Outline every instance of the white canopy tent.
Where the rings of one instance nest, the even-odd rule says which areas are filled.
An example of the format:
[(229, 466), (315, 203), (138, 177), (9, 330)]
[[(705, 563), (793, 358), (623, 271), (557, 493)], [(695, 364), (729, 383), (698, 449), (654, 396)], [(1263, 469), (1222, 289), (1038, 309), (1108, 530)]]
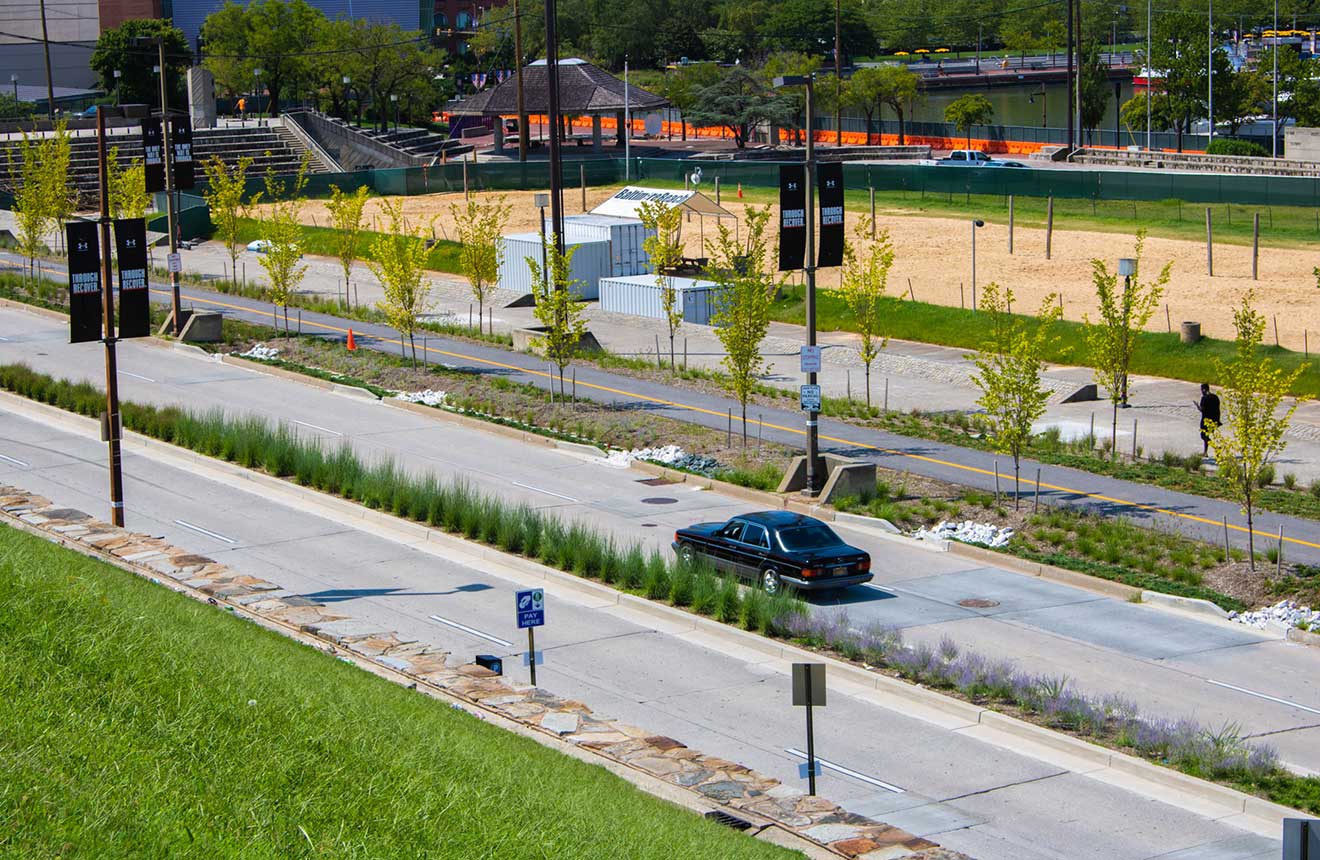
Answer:
[(723, 218), (735, 218), (732, 213), (718, 205), (708, 197), (697, 191), (649, 188), (636, 186), (627, 186), (592, 210), (593, 214), (617, 217), (638, 218), (637, 211), (644, 202), (660, 202), (670, 206), (677, 206), (699, 216), (709, 216)]

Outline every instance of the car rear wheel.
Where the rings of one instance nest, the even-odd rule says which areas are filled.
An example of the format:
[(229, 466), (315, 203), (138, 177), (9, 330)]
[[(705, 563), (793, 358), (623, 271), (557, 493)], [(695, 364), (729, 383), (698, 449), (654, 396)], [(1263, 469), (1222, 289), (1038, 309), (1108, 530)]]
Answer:
[(777, 572), (774, 568), (767, 568), (762, 572), (761, 579), (761, 587), (766, 594), (772, 596), (777, 595), (783, 588), (783, 584)]

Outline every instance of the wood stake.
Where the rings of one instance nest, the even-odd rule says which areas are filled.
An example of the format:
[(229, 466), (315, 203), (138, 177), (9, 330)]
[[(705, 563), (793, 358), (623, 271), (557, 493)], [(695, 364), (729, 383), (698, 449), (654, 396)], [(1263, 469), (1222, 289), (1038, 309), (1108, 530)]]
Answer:
[(1035, 490), (1035, 494), (1033, 508), (1033, 514), (1038, 513), (1040, 495), (1041, 469), (1037, 467), (1036, 475)]
[(1133, 424), (1132, 456), (1132, 460), (1135, 464), (1138, 456), (1137, 435), (1138, 422), (1137, 419), (1134, 419)]
[(1213, 245), (1212, 236), (1212, 212), (1211, 207), (1206, 207), (1205, 212), (1207, 268), (1208, 276), (1213, 277), (1213, 253), (1212, 249)]
[(1276, 342), (1276, 347), (1280, 346), (1279, 345), (1278, 327), (1277, 320), (1277, 313), (1273, 317), (1274, 334), (1274, 338)]
[(1223, 526), (1225, 549), (1225, 561), (1227, 562), (1231, 559), (1231, 555), (1229, 539), (1229, 534), (1226, 517), (1225, 515), (1223, 518)]
[(883, 411), (887, 413), (889, 410), (888, 404), (889, 386), (889, 381), (886, 376), (885, 380), (883, 402)]
[(728, 419), (726, 439), (726, 448), (732, 448), (732, 411), (730, 406), (727, 413)]
[(1276, 561), (1276, 578), (1281, 575), (1281, 568), (1283, 560), (1283, 529), (1281, 524), (1278, 530), (1278, 537)]
[(910, 276), (907, 280), (909, 285), (909, 291), (910, 299), (915, 302), (915, 297), (911, 280)]
[(1046, 244), (1046, 256), (1047, 260), (1051, 258), (1052, 244), (1053, 210), (1054, 210), (1052, 194), (1047, 201), (1047, 221)]
[(870, 204), (870, 216), (871, 220), (870, 229), (871, 238), (873, 241), (876, 237), (876, 225), (875, 202), (875, 190), (873, 186), (869, 188)]
[(1000, 478), (997, 458), (994, 462), (995, 492), (995, 499), (996, 505), (999, 501), (1000, 495)]
[(1259, 237), (1260, 222), (1258, 212), (1253, 215), (1253, 234), (1252, 257), (1252, 276), (1253, 280), (1258, 280)]
[(1014, 251), (1014, 196), (1010, 194), (1008, 197), (1008, 213), (1009, 217), (1008, 232), (1008, 250), (1011, 256)]
[(1170, 311), (1168, 303), (1166, 303), (1166, 326), (1168, 333), (1171, 333), (1171, 318)]

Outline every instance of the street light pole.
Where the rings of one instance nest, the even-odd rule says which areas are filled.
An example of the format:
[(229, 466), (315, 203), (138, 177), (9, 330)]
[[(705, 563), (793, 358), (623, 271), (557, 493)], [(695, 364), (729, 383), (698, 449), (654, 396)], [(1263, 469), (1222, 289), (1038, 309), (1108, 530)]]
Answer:
[(97, 148), (99, 179), (99, 227), (101, 250), (101, 266), (105, 357), (107, 432), (112, 525), (124, 527), (124, 505), (121, 452), (119, 433), (119, 400), (117, 386), (117, 372), (113, 285), (111, 264), (113, 247), (110, 234), (109, 185), (106, 144), (106, 106), (98, 106), (97, 111)]
[(977, 262), (976, 245), (977, 229), (983, 227), (985, 222), (980, 219), (973, 219), (971, 223), (972, 228), (971, 235), (971, 283), (972, 311), (976, 312), (978, 306), (977, 299)]
[[(836, 146), (842, 146), (841, 105), (841, 79), (841, 0), (835, 0), (835, 36), (834, 55), (835, 77), (835, 110)], [(809, 127), (808, 132), (809, 136), (811, 131)]]
[(1278, 34), (1278, 0), (1274, 0), (1273, 29), (1273, 71), (1272, 124), (1272, 146), (1271, 153), (1274, 158), (1278, 158)]
[(1147, 52), (1145, 60), (1146, 70), (1146, 109), (1147, 117), (1146, 148), (1148, 152), (1152, 149), (1152, 81), (1153, 69), (1151, 53), (1153, 44), (1152, 27), (1152, 0), (1148, 0), (1147, 17)]
[(560, 141), (561, 129), (557, 32), (557, 0), (545, 0), (545, 29), (548, 100), (548, 122), (550, 126), (549, 159), (552, 230), (560, 253), (564, 252), (561, 150)]
[(45, 0), (40, 0), (40, 10), (46, 79), (48, 94), (48, 117), (53, 124), (54, 118), (54, 102), (49, 40), (48, 38)]
[[(168, 95), (164, 49), (164, 38), (157, 37), (160, 69), (160, 93), (163, 154), (167, 202), (167, 224), (169, 235), (169, 245), (170, 260), (177, 254), (177, 237), (175, 194), (175, 187), (172, 166), (173, 159), (172, 146), (172, 128), (169, 116)], [(177, 338), (182, 331), (179, 273), (169, 266), (172, 297), (172, 310), (174, 334)]]
[(518, 149), (520, 162), (526, 162), (527, 157), (529, 137), (527, 127), (527, 114), (525, 108), (522, 66), (523, 68), (522, 34), (519, 0), (513, 0), (515, 68), (516, 106), (518, 117)]
[(1066, 35), (1066, 66), (1068, 115), (1066, 139), (1066, 144), (1070, 153), (1074, 146), (1074, 131), (1072, 105), (1075, 86), (1073, 62), (1074, 36), (1074, 16), (1073, 7), (1075, 0), (1067, 0), (1066, 7), (1067, 16)]
[(1208, 120), (1207, 141), (1213, 140), (1214, 130), (1213, 72), (1213, 55), (1214, 49), (1213, 26), (1213, 0), (1207, 0), (1208, 8), (1207, 33), (1208, 37), (1207, 70), (1207, 94), (1208, 98), (1207, 105)]
[[(813, 115), (814, 89), (812, 75), (807, 75), (805, 87), (806, 97), (805, 105), (807, 130), (804, 167), (806, 200), (806, 241), (804, 274), (806, 289), (806, 312), (807, 346), (814, 347), (817, 341), (816, 299), (815, 204)], [(818, 425), (818, 411), (809, 411), (807, 417), (807, 442), (806, 485), (803, 494), (813, 498), (818, 494), (821, 476), (817, 467), (819, 454)], [(817, 372), (808, 372), (807, 385), (817, 385)]]
[(115, 79), (116, 101), (116, 107), (120, 106), (121, 102), (121, 85), (122, 71), (119, 69), (115, 69), (113, 73)]

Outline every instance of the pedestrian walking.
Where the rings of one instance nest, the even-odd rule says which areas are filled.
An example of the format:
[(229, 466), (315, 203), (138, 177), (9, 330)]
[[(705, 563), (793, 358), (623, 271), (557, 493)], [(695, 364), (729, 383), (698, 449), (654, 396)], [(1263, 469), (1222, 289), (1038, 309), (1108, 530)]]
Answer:
[(1208, 455), (1209, 441), (1212, 433), (1221, 425), (1221, 415), (1220, 398), (1212, 392), (1209, 383), (1201, 383), (1201, 397), (1199, 402), (1194, 402), (1200, 415), (1200, 436), (1203, 442), (1203, 456)]
[(245, 98), (241, 97), (237, 100), (236, 107), (236, 111), (238, 114), (241, 122), (245, 121), (246, 102)]

